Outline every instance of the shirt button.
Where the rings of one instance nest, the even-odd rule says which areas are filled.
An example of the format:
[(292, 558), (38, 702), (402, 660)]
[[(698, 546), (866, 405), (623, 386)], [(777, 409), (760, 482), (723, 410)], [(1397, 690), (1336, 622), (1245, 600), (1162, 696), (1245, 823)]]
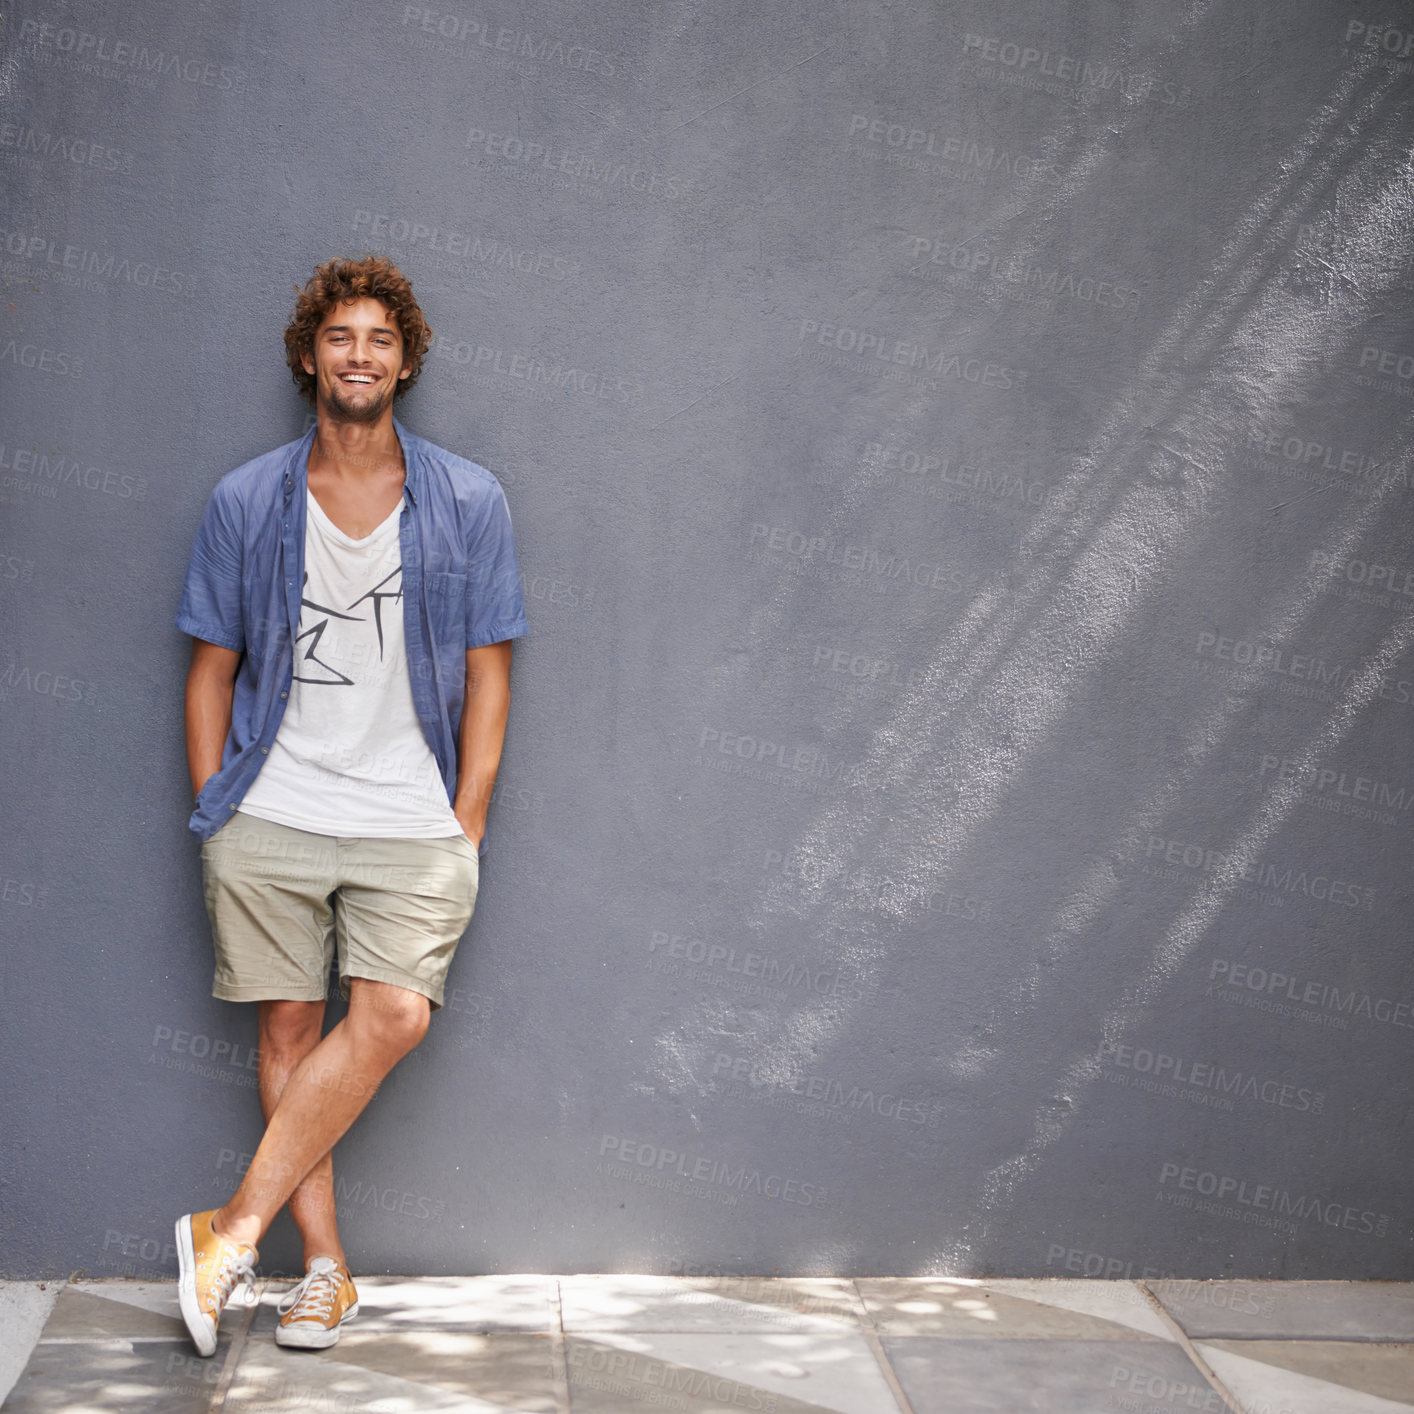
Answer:
[(261, 748), (261, 755), (268, 755), (268, 748)]
[(287, 692), (282, 691), (280, 694), (280, 697), (282, 700), (286, 699), (288, 695)]

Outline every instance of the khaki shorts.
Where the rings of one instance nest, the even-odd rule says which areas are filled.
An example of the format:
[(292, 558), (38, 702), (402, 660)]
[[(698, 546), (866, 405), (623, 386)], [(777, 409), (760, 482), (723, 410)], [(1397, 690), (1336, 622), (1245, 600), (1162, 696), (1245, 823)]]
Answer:
[(316, 1001), (326, 998), (331, 964), (337, 954), (339, 984), (345, 999), (354, 976), (394, 984), (428, 997), (434, 1009), (442, 1005), (444, 981), (455, 949), (471, 918), (480, 881), (476, 846), (464, 835), (432, 839), (343, 838), (305, 832), (239, 812), (202, 846), (205, 900), (215, 947), (214, 997), (228, 1001), (289, 1000)]

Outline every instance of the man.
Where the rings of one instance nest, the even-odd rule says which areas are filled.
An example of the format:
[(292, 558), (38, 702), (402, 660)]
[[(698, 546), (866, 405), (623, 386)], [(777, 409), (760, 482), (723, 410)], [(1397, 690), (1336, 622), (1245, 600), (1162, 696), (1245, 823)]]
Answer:
[[(286, 1202), (303, 1239), (306, 1275), (285, 1300), (276, 1339), (285, 1346), (327, 1348), (358, 1304), (337, 1226), (331, 1152), (394, 1065), (422, 1039), (476, 898), (480, 849), (508, 717), (511, 644), (527, 628), (508, 510), (492, 474), (413, 435), (392, 418), (394, 400), (414, 385), (431, 336), (406, 278), (386, 259), (328, 261), (301, 291), (284, 342), (294, 381), (316, 406), (316, 424), (304, 437), (232, 471), (212, 491), (195, 543), (176, 626), (194, 638), (186, 695), (187, 746), (216, 958), (214, 996), (259, 1004), (260, 1097), (268, 1128), (237, 1191), (220, 1209), (183, 1216), (176, 1224), (181, 1312), (200, 1355), (213, 1354), (221, 1311), (236, 1285), (250, 1285), (259, 1241)], [(335, 958), (348, 1016), (322, 1036), (330, 964)]]

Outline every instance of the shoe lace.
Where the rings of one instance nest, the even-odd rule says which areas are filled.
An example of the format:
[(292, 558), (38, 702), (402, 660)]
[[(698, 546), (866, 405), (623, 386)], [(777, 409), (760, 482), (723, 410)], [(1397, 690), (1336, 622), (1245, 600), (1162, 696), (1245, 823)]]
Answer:
[(293, 1310), (293, 1319), (317, 1318), (322, 1320), (332, 1312), (341, 1284), (340, 1275), (337, 1270), (332, 1272), (311, 1271), (289, 1292), (279, 1305), (278, 1310), (282, 1315)]
[(225, 1244), (222, 1251), (220, 1266), (211, 1289), (212, 1308), (217, 1316), (230, 1301), (236, 1287), (242, 1287), (245, 1304), (250, 1305), (254, 1292), (254, 1275), (249, 1260), (245, 1258), (239, 1249), (230, 1244)]

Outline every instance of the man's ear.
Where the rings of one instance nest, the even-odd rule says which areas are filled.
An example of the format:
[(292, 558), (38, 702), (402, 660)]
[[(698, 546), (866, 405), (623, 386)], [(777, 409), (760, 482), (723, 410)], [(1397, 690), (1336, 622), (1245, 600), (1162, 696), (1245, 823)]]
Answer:
[(306, 352), (301, 354), (301, 363), (306, 373), (312, 376), (315, 374), (315, 367), (312, 352)]
[(398, 376), (401, 379), (405, 379), (410, 376), (411, 368), (411, 363), (409, 362), (403, 366)]

